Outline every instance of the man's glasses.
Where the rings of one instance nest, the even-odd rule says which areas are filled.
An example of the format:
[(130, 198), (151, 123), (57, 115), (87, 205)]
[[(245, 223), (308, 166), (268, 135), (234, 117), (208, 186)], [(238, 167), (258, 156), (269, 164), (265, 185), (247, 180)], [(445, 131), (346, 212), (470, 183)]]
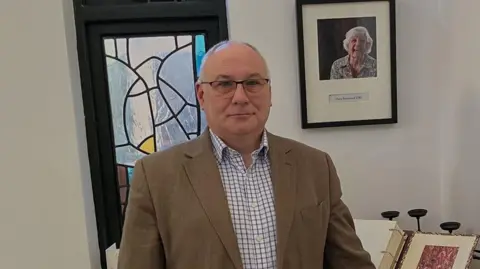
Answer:
[(262, 78), (260, 79), (250, 79), (238, 81), (229, 80), (225, 80), (206, 82), (201, 82), (201, 84), (208, 84), (218, 93), (224, 96), (233, 96), (239, 84), (241, 84), (243, 88), (246, 92), (254, 94), (262, 91), (265, 87), (271, 80)]

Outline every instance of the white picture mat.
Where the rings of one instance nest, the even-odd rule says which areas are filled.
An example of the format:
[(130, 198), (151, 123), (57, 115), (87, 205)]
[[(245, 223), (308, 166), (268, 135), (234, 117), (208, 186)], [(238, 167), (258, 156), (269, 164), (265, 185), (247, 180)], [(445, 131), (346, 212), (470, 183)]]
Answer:
[[(323, 122), (391, 118), (391, 83), (390, 38), (389, 2), (377, 2), (305, 5), (302, 7), (303, 17), (304, 51), (307, 117), (309, 122)], [(376, 40), (381, 42), (376, 44), (377, 50), (377, 78), (344, 79), (336, 80), (319, 80), (319, 67), (318, 42), (317, 19), (347, 18), (351, 17), (376, 17), (376, 30), (377, 36)], [(354, 102), (329, 102), (331, 94), (364, 94), (368, 91), (368, 99)], [(381, 43), (387, 39), (389, 43)]]
[(451, 269), (463, 269), (468, 268), (467, 265), (470, 259), (472, 248), (477, 244), (477, 238), (473, 236), (439, 235), (431, 234), (423, 234), (419, 233), (414, 235), (402, 263), (401, 268), (404, 269), (416, 269), (422, 255), (424, 247), (427, 245), (459, 247), (453, 268)]

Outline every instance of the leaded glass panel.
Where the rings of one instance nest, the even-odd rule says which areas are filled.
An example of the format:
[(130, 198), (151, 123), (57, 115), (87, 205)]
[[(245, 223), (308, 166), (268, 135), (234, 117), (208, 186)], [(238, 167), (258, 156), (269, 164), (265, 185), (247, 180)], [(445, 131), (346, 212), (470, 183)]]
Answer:
[(124, 211), (128, 196), (128, 188), (131, 182), (135, 162), (140, 158), (157, 151), (163, 150), (196, 137), (206, 128), (206, 122), (205, 117), (198, 104), (195, 93), (194, 85), (206, 48), (204, 35), (195, 35), (130, 37), (112, 37), (104, 38), (104, 48), (108, 79), (110, 102), (117, 168), (117, 174), (122, 211)]

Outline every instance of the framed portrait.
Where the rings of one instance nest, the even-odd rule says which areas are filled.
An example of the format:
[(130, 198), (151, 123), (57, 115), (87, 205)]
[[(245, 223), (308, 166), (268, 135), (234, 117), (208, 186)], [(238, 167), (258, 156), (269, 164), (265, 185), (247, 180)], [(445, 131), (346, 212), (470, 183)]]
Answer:
[(402, 258), (399, 260), (398, 269), (419, 269), (428, 268), (451, 269), (469, 269), (475, 248), (478, 243), (479, 235), (446, 234), (438, 233), (416, 232), (409, 238), (406, 244)]
[(397, 123), (396, 68), (396, 42), (395, 5), (394, 0), (296, 0), (300, 87), (302, 128), (313, 128)]

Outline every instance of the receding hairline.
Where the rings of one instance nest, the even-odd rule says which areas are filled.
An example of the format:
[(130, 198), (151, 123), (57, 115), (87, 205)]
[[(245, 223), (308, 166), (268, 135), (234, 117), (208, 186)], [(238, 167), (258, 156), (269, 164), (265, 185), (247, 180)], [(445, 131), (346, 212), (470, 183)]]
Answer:
[(201, 81), (204, 77), (204, 70), (205, 64), (211, 56), (215, 54), (215, 53), (224, 49), (232, 45), (240, 45), (245, 46), (253, 50), (262, 60), (265, 66), (267, 74), (267, 76), (270, 76), (269, 68), (265, 59), (258, 49), (253, 45), (247, 42), (234, 40), (225, 40), (216, 44), (209, 49), (206, 53), (203, 58), (200, 66), (200, 70), (198, 76), (198, 81)]

